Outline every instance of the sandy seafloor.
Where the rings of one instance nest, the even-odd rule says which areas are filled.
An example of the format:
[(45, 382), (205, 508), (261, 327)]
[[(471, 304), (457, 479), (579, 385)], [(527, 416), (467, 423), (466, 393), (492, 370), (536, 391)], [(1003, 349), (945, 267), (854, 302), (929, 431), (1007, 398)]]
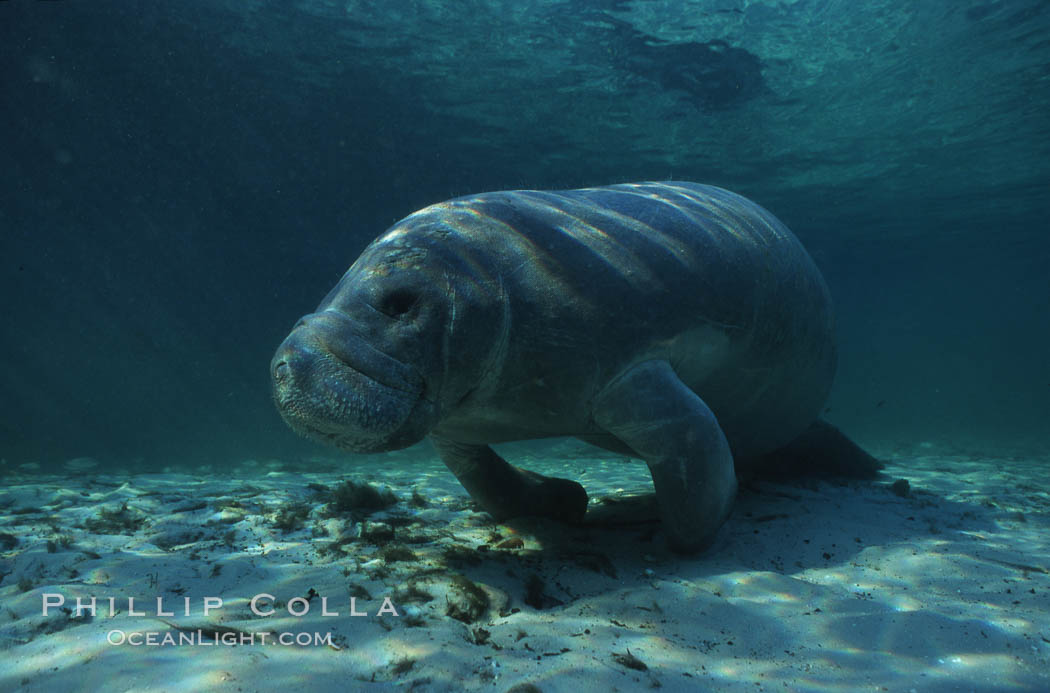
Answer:
[[(221, 470), (192, 467), (130, 477), (78, 459), (63, 476), (6, 465), (0, 505), (0, 691), (352, 690), (479, 691), (785, 690), (962, 691), (1050, 690), (1050, 498), (1046, 481), (1049, 459), (978, 457), (927, 445), (905, 450), (872, 450), (887, 463), (885, 479), (873, 482), (757, 482), (742, 487), (735, 511), (712, 549), (698, 557), (680, 557), (665, 550), (657, 524), (618, 508), (619, 527), (573, 528), (535, 520), (496, 524), (473, 508), (464, 491), (427, 448), (342, 462), (242, 462)], [(593, 502), (652, 490), (645, 466), (570, 442), (555, 442), (543, 456), (507, 457), (535, 471), (578, 479), (587, 487)], [(347, 508), (349, 497), (330, 493), (348, 478), (394, 492), (396, 504), (369, 514)], [(248, 599), (273, 594), (278, 608), (272, 617), (253, 616)], [(320, 645), (275, 644), (281, 633), (320, 634)], [(96, 596), (97, 614), (76, 616), (70, 606)], [(306, 616), (291, 617), (285, 607), (298, 596), (310, 607)], [(221, 645), (212, 637), (249, 638), (256, 644)], [(203, 615), (205, 597), (222, 598), (223, 606)], [(66, 601), (43, 616), (44, 598)], [(387, 597), (399, 615), (378, 613)], [(321, 615), (321, 596), (339, 616)], [(174, 616), (157, 616), (157, 597)], [(128, 644), (140, 638), (168, 644)]]

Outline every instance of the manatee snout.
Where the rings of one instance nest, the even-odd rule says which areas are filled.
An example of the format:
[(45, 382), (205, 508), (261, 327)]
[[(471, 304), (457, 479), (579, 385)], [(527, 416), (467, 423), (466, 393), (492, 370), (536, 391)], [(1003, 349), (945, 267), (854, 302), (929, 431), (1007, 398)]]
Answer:
[(339, 311), (324, 310), (302, 318), (277, 350), (270, 367), (275, 402), (283, 418), (296, 431), (308, 437), (356, 452), (374, 452), (402, 448), (419, 441), (428, 432), (433, 406), (425, 397), (425, 383), (416, 369), (388, 355), (374, 345), (374, 335), (365, 327)]

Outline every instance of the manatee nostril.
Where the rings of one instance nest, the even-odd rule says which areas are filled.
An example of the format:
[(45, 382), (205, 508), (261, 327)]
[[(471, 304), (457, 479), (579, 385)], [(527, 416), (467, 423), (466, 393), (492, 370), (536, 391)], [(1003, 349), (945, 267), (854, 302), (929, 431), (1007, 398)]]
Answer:
[(287, 361), (281, 360), (273, 365), (272, 372), (273, 379), (278, 382), (281, 382), (289, 376), (289, 369)]

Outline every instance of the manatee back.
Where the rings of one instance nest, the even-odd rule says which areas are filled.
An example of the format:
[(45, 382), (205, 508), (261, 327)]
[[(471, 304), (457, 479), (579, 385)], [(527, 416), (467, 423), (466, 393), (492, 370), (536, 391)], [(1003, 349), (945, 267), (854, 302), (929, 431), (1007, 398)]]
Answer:
[(461, 198), (433, 207), (447, 231), (465, 240), (472, 266), (484, 265), (503, 285), (509, 303), (510, 339), (500, 385), (485, 407), (526, 411), (525, 418), (548, 418), (537, 435), (574, 434), (587, 420), (586, 403), (602, 385), (632, 363), (651, 358), (667, 358), (681, 379), (715, 412), (738, 459), (760, 455), (793, 440), (817, 415), (829, 391), (835, 365), (831, 301), (823, 278), (797, 238), (769, 212), (746, 198), (716, 187), (684, 182), (626, 184), (566, 191), (505, 191)]

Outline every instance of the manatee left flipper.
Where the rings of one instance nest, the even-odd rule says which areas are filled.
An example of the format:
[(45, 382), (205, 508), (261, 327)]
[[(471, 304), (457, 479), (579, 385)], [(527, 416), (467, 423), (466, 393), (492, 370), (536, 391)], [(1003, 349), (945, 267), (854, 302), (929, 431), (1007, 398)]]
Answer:
[(713, 413), (704, 401), (681, 382), (667, 361), (654, 360), (636, 364), (610, 382), (595, 398), (592, 412), (595, 423), (633, 449), (647, 464), (653, 479), (662, 524), (672, 549), (679, 552), (695, 552), (707, 547), (729, 514), (737, 489), (733, 458), (726, 438)]
[(431, 438), (442, 459), (475, 501), (498, 522), (517, 516), (538, 516), (576, 524), (583, 521), (589, 499), (583, 487), (575, 481), (545, 476), (510, 465), (487, 445), (466, 444), (432, 434)]

